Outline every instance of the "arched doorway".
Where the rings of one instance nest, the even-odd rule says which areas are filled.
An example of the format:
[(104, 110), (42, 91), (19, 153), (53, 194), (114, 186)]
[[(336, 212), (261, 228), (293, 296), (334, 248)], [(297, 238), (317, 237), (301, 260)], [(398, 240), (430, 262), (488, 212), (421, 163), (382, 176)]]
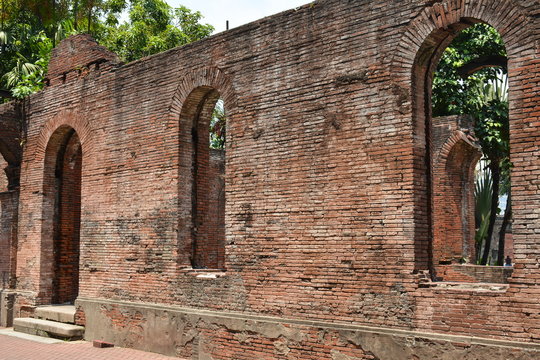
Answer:
[(79, 284), (80, 223), (81, 215), (81, 187), (82, 149), (79, 137), (74, 128), (63, 126), (56, 130), (50, 139), (46, 149), (44, 181), (44, 209), (43, 246), (46, 251), (43, 263), (49, 269), (43, 269), (51, 274), (46, 290), (50, 289), (50, 294), (45, 294), (53, 304), (73, 303), (78, 294)]

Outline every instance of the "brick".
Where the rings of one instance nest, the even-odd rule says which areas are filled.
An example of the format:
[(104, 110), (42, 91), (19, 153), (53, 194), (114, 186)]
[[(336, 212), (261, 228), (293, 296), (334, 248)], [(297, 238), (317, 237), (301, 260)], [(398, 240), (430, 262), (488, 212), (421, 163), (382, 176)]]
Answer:
[[(3, 207), (0, 230), (1, 249), (11, 249), (10, 257), (0, 253), (2, 267), (10, 266), (17, 316), (30, 316), (37, 305), (77, 299), (76, 323), (86, 325), (88, 338), (190, 358), (206, 356), (217, 359), (332, 358), (386, 358), (364, 342), (347, 338), (332, 325), (354, 326), (480, 338), (497, 350), (496, 340), (516, 342), (520, 349), (537, 345), (540, 331), (537, 292), (540, 282), (539, 204), (538, 124), (540, 69), (538, 54), (540, 3), (528, 0), (482, 0), (350, 2), (323, 0), (203, 40), (128, 64), (119, 64), (115, 56), (83, 34), (61, 42), (51, 58), (48, 87), (19, 104), (0, 104), (0, 143), (10, 196), (0, 194)], [(460, 215), (460, 202), (471, 200), (471, 193), (453, 185), (458, 179), (469, 178), (476, 154), (465, 127), (435, 121), (426, 110), (426, 87), (440, 53), (458, 30), (468, 26), (466, 18), (488, 22), (501, 32), (509, 53), (511, 141), (514, 208), (513, 235), (515, 266), (506, 286), (498, 287), (482, 282), (506, 277), (495, 272), (457, 268), (456, 261), (463, 255), (473, 256), (470, 237), (473, 231), (470, 214)], [(228, 114), (227, 143), (223, 158), (208, 149), (208, 122), (217, 99), (223, 99)], [(213, 320), (191, 323), (191, 315), (168, 316), (177, 308), (217, 314)], [(251, 317), (236, 328), (231, 314), (269, 318), (254, 332)], [(429, 279), (439, 273), (459, 282), (445, 287)], [(440, 339), (430, 350), (450, 351), (451, 341)], [(147, 315), (146, 304), (160, 305), (158, 314)], [(298, 330), (293, 319), (311, 322)], [(304, 335), (300, 339), (288, 333), (290, 327)], [(106, 325), (98, 328), (95, 317), (103, 318)], [(181, 336), (173, 341), (162, 334)]]
[(97, 340), (95, 340), (91, 343), (93, 343), (93, 347), (100, 348), (109, 348), (114, 347), (114, 344), (103, 341)]

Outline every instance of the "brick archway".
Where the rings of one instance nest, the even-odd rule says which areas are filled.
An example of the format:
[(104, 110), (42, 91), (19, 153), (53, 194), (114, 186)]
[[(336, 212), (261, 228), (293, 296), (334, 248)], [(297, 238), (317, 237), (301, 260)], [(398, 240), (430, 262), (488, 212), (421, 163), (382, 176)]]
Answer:
[(515, 68), (519, 61), (522, 54), (534, 55), (534, 47), (527, 49), (522, 48), (531, 34), (531, 22), (520, 5), (513, 0), (501, 0), (497, 1), (483, 0), (445, 0), (427, 7), (414, 17), (393, 52), (392, 69), (393, 78), (397, 81), (409, 81), (414, 80), (414, 73), (419, 66), (426, 69), (427, 65), (436, 66), (442, 53), (460, 31), (477, 22), (484, 22), (494, 27), (500, 34), (504, 40), (510, 61)]
[[(179, 229), (178, 234), (179, 264), (182, 268), (188, 266), (203, 268), (221, 269), (225, 267), (225, 204), (224, 179), (216, 179), (216, 175), (223, 178), (225, 174), (219, 175), (216, 171), (223, 171), (210, 155), (209, 144), (209, 125), (216, 102), (222, 98), (227, 112), (227, 128), (234, 117), (236, 102), (236, 96), (230, 79), (217, 68), (208, 68), (191, 73), (182, 80), (175, 93), (169, 110), (169, 123), (179, 122)], [(223, 167), (227, 159), (222, 159)]]
[(41, 303), (60, 303), (73, 302), (78, 295), (79, 277), (82, 190), (85, 159), (92, 154), (92, 131), (89, 123), (73, 111), (65, 111), (58, 114), (43, 126), (35, 146), (35, 156), (43, 166), (43, 176), (42, 187), (43, 191), (41, 235), (40, 288), (39, 295)]
[[(44, 178), (44, 219), (48, 217), (48, 226), (43, 228), (42, 241), (48, 241), (52, 238), (53, 245), (51, 303), (61, 304), (68, 302), (73, 303), (78, 294), (79, 280), (80, 237), (81, 209), (81, 188), (82, 152), (80, 140), (75, 130), (68, 126), (61, 126), (51, 136), (46, 152)], [(49, 228), (52, 218), (52, 229)], [(43, 254), (48, 257), (52, 254)]]
[(462, 257), (474, 260), (474, 234), (475, 230), (474, 217), (474, 172), (476, 164), (481, 157), (481, 153), (478, 145), (474, 144), (469, 137), (460, 130), (456, 130), (435, 154), (433, 170), (433, 201), (435, 205), (433, 213), (433, 261), (435, 267), (442, 264), (459, 263)]
[(83, 163), (85, 159), (94, 157), (95, 141), (93, 137), (94, 131), (89, 121), (81, 114), (73, 110), (65, 110), (61, 111), (44, 124), (40, 131), (37, 141), (35, 143), (34, 148), (30, 149), (34, 154), (36, 160), (41, 163), (45, 160), (46, 149), (51, 137), (55, 131), (62, 126), (68, 126), (74, 129), (78, 135), (83, 149)]
[(210, 67), (187, 73), (181, 80), (175, 92), (169, 107), (169, 122), (176, 123), (184, 105), (190, 94), (196, 89), (200, 87), (209, 87), (218, 91), (221, 97), (227, 105), (229, 113), (233, 112), (236, 106), (237, 96), (231, 79), (219, 69), (215, 67)]
[(516, 114), (520, 111), (514, 104), (527, 95), (523, 85), (523, 74), (518, 70), (534, 57), (535, 45), (524, 46), (530, 37), (530, 19), (526, 17), (522, 8), (513, 0), (490, 1), (484, 0), (475, 1), (467, 0), (446, 0), (427, 7), (414, 18), (395, 50), (392, 62), (392, 68), (395, 81), (410, 86), (411, 94), (413, 145), (415, 208), (414, 213), (416, 228), (414, 241), (415, 247), (415, 270), (429, 269), (433, 271), (433, 195), (432, 170), (434, 166), (433, 147), (431, 143), (431, 87), (433, 74), (443, 52), (459, 32), (475, 23), (484, 22), (494, 27), (501, 35), (505, 43), (509, 60), (508, 64), (510, 92), (509, 92), (511, 128), (524, 117)]

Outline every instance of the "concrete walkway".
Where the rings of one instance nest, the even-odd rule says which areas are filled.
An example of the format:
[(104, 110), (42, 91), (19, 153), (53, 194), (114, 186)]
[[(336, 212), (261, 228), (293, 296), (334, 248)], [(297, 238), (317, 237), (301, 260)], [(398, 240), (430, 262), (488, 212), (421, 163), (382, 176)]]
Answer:
[(45, 338), (19, 333), (15, 333), (12, 329), (0, 328), (0, 360), (109, 360), (164, 360), (179, 359), (151, 353), (129, 349), (115, 347), (111, 348), (94, 348), (91, 343), (82, 341), (70, 342), (65, 342), (60, 340)]

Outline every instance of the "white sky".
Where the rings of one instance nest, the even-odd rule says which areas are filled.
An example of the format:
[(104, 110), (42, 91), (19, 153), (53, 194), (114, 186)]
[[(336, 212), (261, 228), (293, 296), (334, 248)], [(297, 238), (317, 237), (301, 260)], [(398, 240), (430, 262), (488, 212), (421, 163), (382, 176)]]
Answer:
[(204, 17), (200, 23), (207, 23), (213, 25), (216, 33), (226, 30), (225, 29), (226, 20), (229, 20), (229, 25), (230, 29), (259, 19), (268, 16), (306, 4), (311, 2), (311, 0), (166, 0), (172, 7), (176, 7), (180, 4), (194, 11), (199, 11)]

